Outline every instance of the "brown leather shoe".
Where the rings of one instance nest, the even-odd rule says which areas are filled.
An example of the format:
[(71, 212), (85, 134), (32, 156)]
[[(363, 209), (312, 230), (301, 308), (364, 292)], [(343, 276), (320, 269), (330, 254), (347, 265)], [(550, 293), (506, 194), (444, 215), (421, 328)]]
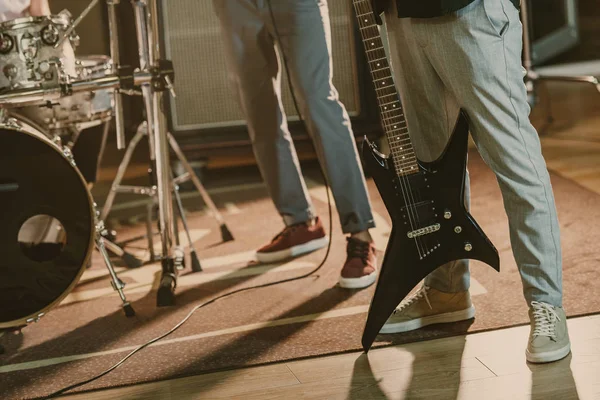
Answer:
[(376, 281), (377, 275), (377, 261), (374, 244), (371, 242), (367, 242), (351, 237), (347, 237), (347, 258), (342, 270), (339, 281), (340, 287), (351, 289), (356, 289), (368, 287)]
[(329, 240), (326, 234), (320, 219), (316, 218), (314, 224), (302, 223), (292, 225), (287, 227), (281, 232), (268, 244), (257, 250), (256, 255), (259, 262), (266, 263), (271, 263), (299, 256), (319, 249), (326, 246)]

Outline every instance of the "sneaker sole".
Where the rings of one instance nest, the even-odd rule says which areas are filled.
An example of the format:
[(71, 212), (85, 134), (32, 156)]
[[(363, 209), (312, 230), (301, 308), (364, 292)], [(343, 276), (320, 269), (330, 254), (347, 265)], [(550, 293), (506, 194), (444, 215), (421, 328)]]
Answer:
[(426, 326), (441, 323), (448, 323), (457, 322), (474, 318), (475, 314), (475, 309), (472, 305), (470, 308), (463, 310), (420, 318), (398, 323), (385, 324), (380, 331), (381, 334), (398, 333), (415, 330)]
[(377, 279), (377, 272), (375, 271), (368, 275), (357, 278), (348, 278), (340, 277), (339, 282), (340, 287), (348, 289), (358, 289), (365, 288), (373, 284)]
[(315, 251), (324, 247), (329, 243), (329, 238), (326, 236), (321, 238), (312, 240), (312, 241), (283, 250), (275, 252), (263, 253), (257, 252), (256, 255), (257, 260), (262, 263), (272, 263), (292, 258)]
[(570, 343), (562, 348), (556, 350), (540, 353), (530, 353), (528, 349), (526, 351), (526, 358), (528, 362), (533, 363), (547, 363), (557, 361), (563, 359), (571, 352)]

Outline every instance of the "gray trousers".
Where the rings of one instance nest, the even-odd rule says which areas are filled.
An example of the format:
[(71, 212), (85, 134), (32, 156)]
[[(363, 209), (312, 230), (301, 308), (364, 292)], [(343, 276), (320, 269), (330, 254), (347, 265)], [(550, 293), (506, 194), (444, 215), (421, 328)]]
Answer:
[(331, 37), (328, 8), (326, 0), (271, 0), (280, 43), (276, 46), (277, 37), (266, 0), (212, 0), (220, 21), (228, 65), (236, 94), (245, 116), (258, 165), (277, 209), (288, 225), (306, 221), (316, 215), (301, 172), (297, 155), (288, 127), (281, 99), (281, 80), (282, 68), (279, 51), (283, 52), (289, 64), (290, 78), (309, 132), (314, 142), (318, 157), (333, 193), (344, 233), (360, 232), (374, 226), (369, 198), (348, 115), (332, 82)]
[[(520, 272), (526, 301), (541, 301), (557, 306), (562, 306), (562, 266), (559, 227), (552, 188), (537, 133), (528, 118), (530, 110), (526, 97), (521, 61), (522, 41), (522, 28), (517, 10), (509, 0), (477, 0), (465, 8), (446, 16), (429, 19), (397, 19), (394, 7), (385, 13), (395, 79), (401, 91), (411, 137), (418, 156), (425, 160), (437, 159), (445, 146), (457, 117), (458, 109), (463, 108), (468, 115), (472, 137), (484, 161), (494, 172), (500, 187), (509, 221), (510, 237), (514, 256)], [(463, 291), (469, 288), (468, 261), (460, 261), (439, 268), (426, 278), (426, 284), (439, 290), (450, 292)]]

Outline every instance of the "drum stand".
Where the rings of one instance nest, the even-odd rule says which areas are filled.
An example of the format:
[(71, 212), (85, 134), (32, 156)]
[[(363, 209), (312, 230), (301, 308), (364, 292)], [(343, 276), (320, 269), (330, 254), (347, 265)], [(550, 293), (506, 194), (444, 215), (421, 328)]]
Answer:
[[(196, 273), (202, 270), (190, 235), (187, 222), (178, 189), (178, 185), (191, 180), (203, 200), (208, 207), (220, 226), (222, 240), (226, 242), (234, 239), (218, 209), (201, 183), (175, 139), (171, 134), (167, 133), (170, 147), (180, 161), (186, 172), (179, 176), (172, 178), (173, 193), (175, 197), (179, 215), (182, 220), (191, 251), (192, 269)], [(140, 141), (145, 137), (150, 141), (148, 132), (147, 121), (138, 126), (136, 134), (130, 142), (120, 165), (108, 196), (101, 213), (100, 218), (105, 220), (112, 207), (117, 193), (131, 193), (143, 195), (147, 195), (156, 200), (156, 187), (127, 186), (121, 184), (133, 154)], [(152, 224), (152, 210), (155, 200), (149, 203), (147, 214), (147, 237), (150, 254), (150, 261), (155, 261), (157, 258), (154, 252)], [(181, 262), (176, 262), (181, 270), (183, 266)], [(175, 235), (176, 241), (179, 235)], [(175, 228), (178, 226), (175, 221)]]

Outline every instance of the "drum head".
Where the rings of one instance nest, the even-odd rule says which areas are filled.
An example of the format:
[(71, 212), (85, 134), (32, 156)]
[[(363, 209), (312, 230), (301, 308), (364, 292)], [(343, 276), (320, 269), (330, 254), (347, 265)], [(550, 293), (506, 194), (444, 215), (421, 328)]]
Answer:
[(0, 313), (0, 328), (26, 324), (61, 301), (75, 285), (84, 270), (93, 248), (94, 230), (93, 208), (90, 194), (80, 173), (67, 157), (54, 145), (44, 139), (14, 128), (0, 125)]

